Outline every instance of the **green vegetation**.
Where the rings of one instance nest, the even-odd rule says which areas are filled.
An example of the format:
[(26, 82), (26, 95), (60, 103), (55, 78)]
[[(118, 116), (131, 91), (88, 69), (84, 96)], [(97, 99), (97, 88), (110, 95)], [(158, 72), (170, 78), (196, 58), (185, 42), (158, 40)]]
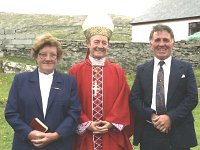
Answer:
[(25, 57), (13, 56), (8, 55), (2, 58), (0, 58), (0, 60), (6, 61), (5, 60), (16, 62), (21, 63), (23, 63), (29, 65), (34, 65), (32, 66), (36, 65), (35, 61), (33, 59), (29, 59)]
[(8, 95), (8, 92), (10, 88), (11, 84), (13, 80), (14, 74), (8, 74), (0, 73), (0, 90), (1, 88), (0, 93), (0, 106), (4, 105), (6, 103)]
[[(82, 29), (82, 24), (86, 17), (87, 16), (73, 16), (55, 15), (33, 14), (24, 14), (10, 13), (6, 13), (0, 12), (0, 21), (1, 19), (0, 28), (14, 29), (17, 33), (32, 33), (38, 35), (48, 32), (60, 39), (77, 40), (85, 40), (85, 38)], [(112, 18), (116, 28), (111, 39), (113, 41), (131, 41), (131, 27), (130, 22), (132, 21), (132, 17), (113, 15), (111, 15), (111, 19)]]
[(4, 105), (0, 105), (0, 129), (1, 127), (0, 134), (1, 139), (0, 142), (0, 150), (11, 150), (12, 140), (13, 135), (13, 131), (12, 129), (7, 123), (5, 119), (3, 113), (4, 115), (4, 107), (5, 107)]
[(200, 69), (198, 69), (194, 71), (195, 73), (197, 84), (197, 85), (200, 89)]
[(127, 81), (130, 88), (133, 84), (134, 78), (135, 78), (135, 74), (127, 74)]

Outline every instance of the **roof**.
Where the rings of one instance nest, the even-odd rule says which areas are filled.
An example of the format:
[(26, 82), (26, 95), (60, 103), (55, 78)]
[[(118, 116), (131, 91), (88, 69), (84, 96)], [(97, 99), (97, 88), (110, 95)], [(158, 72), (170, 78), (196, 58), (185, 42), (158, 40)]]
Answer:
[(140, 16), (134, 19), (131, 24), (140, 24), (150, 22), (154, 22), (170, 20), (177, 20), (191, 18), (200, 18), (200, 0), (158, 0), (153, 6), (148, 9)]

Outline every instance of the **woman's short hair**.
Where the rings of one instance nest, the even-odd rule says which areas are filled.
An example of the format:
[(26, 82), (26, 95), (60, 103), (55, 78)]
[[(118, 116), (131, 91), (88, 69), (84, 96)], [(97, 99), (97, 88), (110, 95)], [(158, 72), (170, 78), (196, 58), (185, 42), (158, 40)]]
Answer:
[(31, 54), (34, 59), (37, 58), (38, 55), (40, 50), (44, 48), (46, 46), (52, 46), (57, 48), (57, 59), (60, 60), (62, 58), (63, 50), (59, 41), (49, 33), (47, 33), (37, 38), (36, 39), (33, 43), (31, 51)]

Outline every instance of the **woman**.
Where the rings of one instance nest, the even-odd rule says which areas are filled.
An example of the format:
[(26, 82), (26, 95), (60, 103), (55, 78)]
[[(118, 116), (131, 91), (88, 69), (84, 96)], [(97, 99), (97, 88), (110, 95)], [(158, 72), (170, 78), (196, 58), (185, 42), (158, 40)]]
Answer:
[[(28, 150), (32, 149), (37, 150), (37, 149), (50, 150), (68, 150), (72, 149), (73, 137), (77, 124), (80, 114), (80, 105), (77, 94), (77, 90), (75, 78), (71, 76), (63, 73), (56, 72), (56, 66), (58, 62), (61, 58), (63, 52), (60, 44), (51, 34), (46, 34), (38, 38), (37, 38), (33, 44), (32, 51), (32, 55), (36, 62), (38, 67), (32, 72), (27, 72), (16, 75), (14, 79), (13, 83), (11, 87), (5, 111), (5, 117), (7, 121), (11, 126), (14, 130), (14, 136), (12, 148), (14, 150)], [(39, 131), (39, 129), (31, 127), (31, 122), (34, 118), (38, 118), (42, 122), (48, 127), (48, 132), (43, 132)]]

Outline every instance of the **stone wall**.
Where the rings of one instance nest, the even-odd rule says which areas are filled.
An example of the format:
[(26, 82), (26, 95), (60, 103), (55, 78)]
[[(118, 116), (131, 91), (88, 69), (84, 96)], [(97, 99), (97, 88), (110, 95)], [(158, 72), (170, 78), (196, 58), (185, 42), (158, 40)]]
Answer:
[[(121, 42), (112, 42), (111, 40), (110, 46), (108, 50), (107, 57), (113, 62), (119, 63), (126, 71), (127, 72), (134, 72), (137, 66), (138, 65), (143, 63), (152, 59), (153, 55), (148, 43), (143, 43)], [(192, 63), (194, 68), (200, 68), (200, 41), (195, 42), (191, 42), (181, 41), (176, 43), (173, 52), (173, 56), (179, 59), (191, 62)], [(74, 64), (84, 60), (87, 49), (86, 48), (83, 41), (62, 41), (62, 43), (64, 50), (64, 55), (63, 60), (61, 63), (62, 66), (66, 66), (66, 70), (67, 69)]]
[[(127, 72), (135, 72), (136, 66), (152, 59), (152, 53), (148, 43), (141, 43), (123, 42), (111, 41), (109, 49), (107, 55), (108, 58), (113, 62), (119, 63)], [(0, 29), (0, 56), (3, 57), (3, 55), (21, 56), (25, 57), (30, 58), (30, 51), (32, 43), (36, 36), (33, 34), (22, 34), (18, 33), (14, 30), (10, 29)], [(84, 60), (87, 49), (84, 41), (80, 41), (60, 40), (61, 43), (64, 50), (64, 55), (62, 60), (60, 63), (61, 67), (67, 70), (73, 65)], [(188, 61), (192, 63), (194, 68), (200, 68), (200, 41), (192, 42), (180, 41), (175, 44), (174, 51), (174, 57), (183, 60)]]
[(34, 34), (25, 33), (21, 33), (14, 29), (0, 29), (0, 53), (5, 52), (8, 54), (12, 55), (19, 52), (23, 55), (27, 55), (29, 51), (31, 48), (32, 44), (36, 37), (36, 35)]

